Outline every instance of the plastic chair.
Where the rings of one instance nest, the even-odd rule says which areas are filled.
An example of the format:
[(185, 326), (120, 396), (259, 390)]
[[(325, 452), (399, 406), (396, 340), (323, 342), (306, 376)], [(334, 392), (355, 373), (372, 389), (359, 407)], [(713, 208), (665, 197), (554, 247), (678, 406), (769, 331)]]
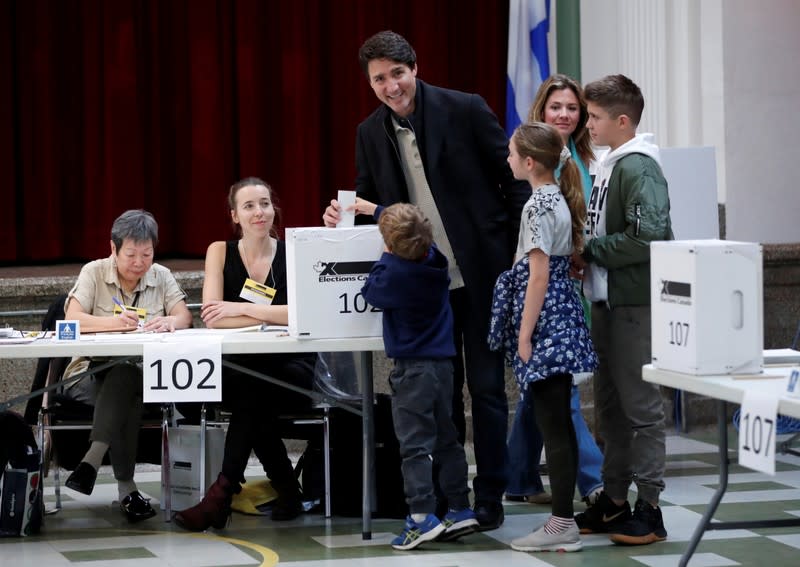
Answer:
[[(318, 353), (313, 380), (313, 390), (321, 401), (316, 402), (309, 412), (280, 415), (278, 419), (286, 424), (282, 428), (282, 437), (287, 438), (310, 439), (310, 436), (297, 433), (299, 427), (318, 425), (322, 426), (324, 487), (324, 505), (325, 517), (329, 518), (332, 512), (331, 499), (331, 464), (330, 460), (331, 410), (335, 402), (344, 402), (352, 406), (360, 407), (362, 400), (359, 387), (363, 382), (363, 377), (359, 373), (354, 354), (350, 352), (340, 352), (326, 353)], [(298, 468), (304, 475), (309, 474), (309, 467), (301, 464)]]
[[(74, 469), (85, 453), (86, 444), (93, 419), (93, 406), (72, 400), (56, 388), (28, 400), (25, 411), (25, 423), (38, 425), (38, 441), (41, 452), (43, 472), (42, 479), (47, 476), (52, 459), (57, 463), (53, 476), (55, 484), (56, 507), (46, 513), (54, 513), (62, 509), (59, 465), (68, 470)], [(70, 358), (41, 358), (38, 362), (30, 392), (53, 386), (61, 381)], [(163, 457), (151, 447), (160, 445), (161, 433), (147, 432), (140, 434), (138, 461), (160, 463)], [(56, 320), (64, 319), (64, 305), (68, 294), (60, 294), (50, 305), (42, 323), (41, 331), (54, 330)], [(171, 411), (170, 406), (163, 406), (159, 415), (151, 411), (147, 413), (143, 426), (144, 430), (163, 429)], [(55, 437), (59, 437), (59, 443), (54, 443)]]

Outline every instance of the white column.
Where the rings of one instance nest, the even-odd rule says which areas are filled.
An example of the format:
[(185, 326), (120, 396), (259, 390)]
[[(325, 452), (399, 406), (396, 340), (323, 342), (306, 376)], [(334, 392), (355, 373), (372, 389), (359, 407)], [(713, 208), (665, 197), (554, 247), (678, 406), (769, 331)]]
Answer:
[(724, 187), (724, 133), (722, 65), (721, 0), (583, 0), (581, 4), (582, 76), (587, 82), (608, 74), (623, 73), (639, 84), (645, 99), (645, 109), (639, 128), (639, 132), (653, 132), (659, 145), (666, 147), (711, 145), (717, 147), (718, 179), (720, 187)]
[(619, 38), (617, 58), (619, 65), (619, 72), (629, 77), (640, 86), (645, 99), (645, 108), (639, 128), (640, 132), (654, 132), (659, 144), (666, 145), (669, 135), (667, 123), (668, 77), (666, 41), (666, 8), (664, 2), (621, 0), (616, 3)]

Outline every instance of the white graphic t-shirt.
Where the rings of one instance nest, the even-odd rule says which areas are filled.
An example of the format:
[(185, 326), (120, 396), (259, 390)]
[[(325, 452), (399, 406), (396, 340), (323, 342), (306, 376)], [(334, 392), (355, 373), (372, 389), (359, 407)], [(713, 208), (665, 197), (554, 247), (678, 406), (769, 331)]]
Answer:
[[(660, 165), (660, 158), (658, 146), (653, 143), (654, 137), (652, 133), (641, 133), (612, 151), (608, 150), (598, 153), (598, 159), (590, 165), (590, 176), (592, 180), (592, 189), (587, 208), (586, 241), (606, 235), (606, 209), (608, 193), (608, 184), (615, 165), (622, 157), (634, 153), (640, 153), (651, 157)], [(584, 269), (583, 292), (590, 302), (608, 301), (608, 271), (603, 267), (593, 262)]]

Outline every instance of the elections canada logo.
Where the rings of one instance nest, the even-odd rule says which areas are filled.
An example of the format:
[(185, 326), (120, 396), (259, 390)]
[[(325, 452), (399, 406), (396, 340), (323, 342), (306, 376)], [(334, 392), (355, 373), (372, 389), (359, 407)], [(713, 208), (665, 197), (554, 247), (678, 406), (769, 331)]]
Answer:
[(77, 332), (76, 324), (73, 322), (59, 322), (58, 331), (58, 338), (65, 341), (76, 340)]
[(324, 262), (319, 260), (313, 265), (313, 269), (319, 274), (319, 282), (323, 283), (330, 282), (365, 281), (375, 261), (334, 262)]
[(660, 300), (664, 303), (671, 303), (681, 305), (692, 305), (691, 292), (691, 283), (679, 282), (665, 280), (661, 280), (661, 289)]

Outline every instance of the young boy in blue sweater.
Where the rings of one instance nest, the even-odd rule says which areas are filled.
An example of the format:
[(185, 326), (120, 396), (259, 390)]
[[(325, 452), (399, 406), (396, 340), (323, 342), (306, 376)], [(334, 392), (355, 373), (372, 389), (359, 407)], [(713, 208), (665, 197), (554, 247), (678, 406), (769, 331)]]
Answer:
[[(372, 269), (361, 291), (368, 303), (383, 310), (383, 335), (387, 356), (395, 361), (389, 377), (392, 394), (393, 423), (400, 446), (405, 493), (410, 512), (402, 534), (391, 542), (395, 549), (408, 550), (430, 540), (450, 541), (476, 530), (478, 522), (469, 506), (466, 457), (451, 416), (453, 380), (452, 358), (456, 353), (453, 341), (453, 317), (449, 301), (448, 261), (433, 243), (431, 224), (418, 207), (403, 202), (384, 208), (357, 198), (354, 212), (374, 215), (385, 243), (385, 252)], [(447, 499), (449, 510), (441, 521), (435, 514), (436, 503), (433, 474), (435, 464), (438, 471), (438, 484)]]

